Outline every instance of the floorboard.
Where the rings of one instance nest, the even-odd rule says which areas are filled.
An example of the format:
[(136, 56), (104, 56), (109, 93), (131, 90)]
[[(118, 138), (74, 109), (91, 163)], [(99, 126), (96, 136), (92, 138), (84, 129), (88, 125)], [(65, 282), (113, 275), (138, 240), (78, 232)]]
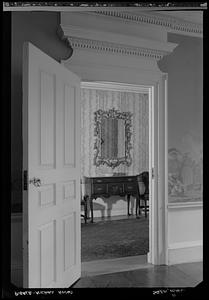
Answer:
[(170, 288), (179, 287), (194, 287), (198, 284), (203, 280), (202, 271), (202, 262), (196, 262), (194, 263), (183, 264), (168, 266), (153, 266), (153, 267), (134, 270), (103, 275), (83, 277), (75, 284), (73, 288), (111, 288), (115, 287), (122, 288), (134, 288), (141, 287), (145, 288), (154, 287), (166, 287)]
[(147, 263), (147, 255), (138, 255), (140, 256), (121, 257), (123, 258), (109, 259), (99, 260), (87, 262), (83, 262), (81, 266), (82, 266), (82, 277), (91, 276), (93, 276), (105, 274), (115, 273), (139, 269), (152, 267), (152, 265)]

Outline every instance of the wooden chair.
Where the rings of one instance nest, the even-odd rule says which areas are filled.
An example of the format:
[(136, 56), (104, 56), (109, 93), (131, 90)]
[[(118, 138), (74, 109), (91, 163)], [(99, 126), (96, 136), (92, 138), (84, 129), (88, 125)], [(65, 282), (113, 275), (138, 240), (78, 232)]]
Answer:
[(83, 177), (80, 182), (81, 190), (81, 206), (84, 206), (84, 214), (82, 214), (80, 215), (84, 218), (85, 224), (87, 223), (88, 215), (88, 204), (89, 200), (88, 187), (89, 187), (88, 185), (88, 181), (86, 177)]
[[(149, 209), (149, 205), (147, 203), (149, 200), (149, 172), (145, 171), (146, 172), (142, 172), (139, 176), (138, 174), (137, 179), (138, 185), (140, 197), (139, 201), (136, 202), (136, 216), (139, 214), (137, 213), (141, 214), (141, 208), (144, 208), (145, 213), (145, 217), (147, 217), (147, 213)], [(141, 205), (141, 199), (144, 203), (144, 205)]]
[(86, 225), (87, 221), (87, 205), (88, 197), (86, 194), (85, 196), (81, 198), (81, 206), (84, 206), (84, 214), (81, 214), (82, 218), (83, 217)]

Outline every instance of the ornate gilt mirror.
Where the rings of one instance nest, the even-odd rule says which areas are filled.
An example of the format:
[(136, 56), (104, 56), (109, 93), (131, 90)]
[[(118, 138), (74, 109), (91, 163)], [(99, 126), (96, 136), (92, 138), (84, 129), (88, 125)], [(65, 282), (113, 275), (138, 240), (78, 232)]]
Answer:
[(95, 128), (94, 132), (95, 138), (94, 151), (95, 149), (94, 164), (97, 166), (106, 164), (110, 167), (114, 168), (122, 164), (130, 166), (132, 161), (130, 150), (132, 148), (131, 143), (131, 121), (132, 113), (128, 112), (120, 112), (114, 108), (109, 110), (105, 111), (101, 109), (97, 110), (94, 114), (95, 118)]

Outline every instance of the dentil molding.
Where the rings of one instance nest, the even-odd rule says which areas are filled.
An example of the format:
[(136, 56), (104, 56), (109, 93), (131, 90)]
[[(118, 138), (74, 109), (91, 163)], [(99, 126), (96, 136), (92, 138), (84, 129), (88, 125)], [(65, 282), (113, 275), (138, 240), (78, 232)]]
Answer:
[(162, 59), (162, 57), (170, 53), (168, 52), (170, 51), (165, 51), (146, 48), (140, 47), (127, 46), (125, 45), (108, 42), (103, 41), (103, 42), (95, 40), (80, 38), (68, 36), (68, 41), (72, 48), (75, 49), (92, 50), (98, 52), (107, 52), (112, 54), (116, 54), (134, 56), (138, 56), (151, 59), (158, 60)]
[(89, 13), (90, 14), (97, 14), (105, 16), (111, 18), (116, 18), (121, 20), (133, 22), (137, 23), (141, 23), (149, 25), (153, 25), (160, 26), (165, 28), (169, 31), (176, 31), (181, 32), (185, 34), (188, 33), (198, 35), (202, 38), (203, 30), (203, 26), (200, 24), (192, 22), (185, 21), (175, 17), (172, 17), (163, 15), (163, 16), (156, 13), (142, 13), (136, 14), (128, 12), (112, 10), (110, 11), (105, 10), (107, 11), (97, 11)]
[(138, 57), (157, 61), (161, 59), (173, 51), (177, 44), (165, 42), (142, 39), (135, 36), (131, 36), (101, 31), (94, 30), (86, 28), (80, 26), (61, 24), (58, 33), (61, 38), (67, 42), (68, 46), (72, 47), (73, 49), (77, 49), (85, 51), (92, 51), (102, 53), (113, 54)]

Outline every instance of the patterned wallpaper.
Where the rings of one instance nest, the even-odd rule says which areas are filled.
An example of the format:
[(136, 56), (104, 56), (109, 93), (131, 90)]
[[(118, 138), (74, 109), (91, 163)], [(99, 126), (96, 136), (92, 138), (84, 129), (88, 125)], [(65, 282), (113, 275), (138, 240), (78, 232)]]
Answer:
[[(101, 176), (105, 174), (112, 174), (113, 172), (120, 173), (126, 173), (129, 175), (135, 175), (149, 169), (149, 151), (148, 144), (149, 140), (148, 103), (148, 94), (127, 92), (113, 91), (90, 89), (84, 87), (81, 91), (81, 170), (82, 176)], [(99, 109), (108, 110), (114, 108), (122, 112), (133, 112), (132, 123), (132, 147), (131, 153), (133, 161), (130, 167), (128, 167), (122, 164), (114, 169), (114, 170), (107, 166), (103, 165), (97, 167), (93, 164), (94, 154), (94, 143), (95, 139), (94, 134), (94, 112)]]

